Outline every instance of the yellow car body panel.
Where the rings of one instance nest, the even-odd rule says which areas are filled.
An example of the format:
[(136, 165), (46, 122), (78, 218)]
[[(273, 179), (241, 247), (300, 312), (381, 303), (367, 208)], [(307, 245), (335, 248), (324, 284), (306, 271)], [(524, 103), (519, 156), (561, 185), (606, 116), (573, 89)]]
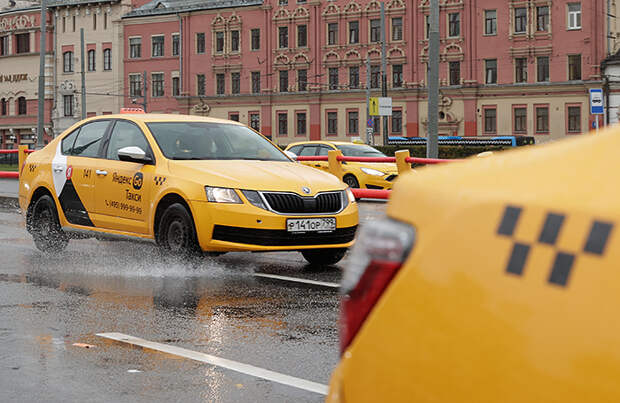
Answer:
[[(238, 189), (295, 193), (301, 196), (314, 196), (322, 192), (343, 192), (347, 187), (331, 175), (288, 161), (210, 160), (198, 161), (172, 160), (165, 157), (146, 124), (150, 122), (212, 122), (244, 126), (234, 122), (217, 119), (178, 115), (136, 114), (123, 114), (89, 118), (76, 124), (52, 141), (44, 149), (28, 155), (20, 176), (19, 201), (22, 213), (26, 216), (35, 192), (44, 189), (53, 196), (61, 227), (68, 230), (83, 230), (95, 233), (132, 236), (140, 238), (155, 239), (157, 206), (166, 196), (178, 195), (187, 205), (194, 221), (199, 245), (203, 251), (240, 251), (295, 250), (323, 248), (346, 248), (353, 244), (353, 239), (340, 243), (314, 244), (261, 245), (212, 239), (214, 224), (246, 229), (286, 231), (286, 218), (312, 218), (335, 217), (338, 230), (356, 227), (358, 223), (357, 203), (346, 201), (340, 212), (322, 214), (284, 214), (256, 207), (249, 202)], [(140, 128), (151, 150), (156, 164), (146, 164), (108, 159), (61, 155), (61, 141), (81, 125), (102, 120), (122, 120), (130, 122)], [(233, 188), (244, 203), (237, 204), (207, 202), (205, 186)], [(87, 216), (68, 218), (59, 195), (69, 189), (86, 209)], [(55, 169), (62, 169), (67, 181), (59, 188), (59, 175), (54, 176)], [(310, 188), (308, 193), (302, 192), (304, 187)]]
[[(393, 188), (393, 183), (399, 173), (395, 163), (375, 163), (347, 162), (342, 165), (344, 175), (353, 175), (359, 184), (359, 188), (385, 189), (389, 190)], [(295, 146), (302, 145), (322, 145), (334, 150), (337, 150), (337, 145), (358, 146), (360, 144), (343, 142), (317, 141), (308, 141), (306, 142), (297, 142), (289, 144), (286, 148), (287, 151)], [(301, 164), (317, 168), (329, 172), (328, 161), (300, 161)], [(362, 168), (369, 168), (385, 173), (381, 176), (372, 175), (363, 171)]]
[(620, 237), (617, 226), (620, 216), (620, 191), (615, 178), (620, 166), (616, 153), (620, 145), (620, 129), (612, 128), (603, 133), (479, 159), (426, 169), (416, 175), (403, 175), (395, 187), (387, 209), (388, 217), (415, 226), (417, 238), (411, 253), (369, 315), (343, 356), (332, 377), (328, 402), (615, 402), (620, 401), (620, 320), (617, 309), (620, 286)]

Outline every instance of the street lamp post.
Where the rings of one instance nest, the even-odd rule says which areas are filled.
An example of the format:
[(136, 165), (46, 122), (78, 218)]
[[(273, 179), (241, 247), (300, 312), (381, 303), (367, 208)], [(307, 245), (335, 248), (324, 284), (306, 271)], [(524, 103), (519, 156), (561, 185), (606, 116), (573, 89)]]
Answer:
[(39, 149), (43, 148), (44, 144), (43, 138), (44, 132), (44, 120), (45, 116), (44, 112), (45, 104), (45, 69), (46, 47), (46, 25), (47, 9), (46, 0), (41, 0), (41, 18), (40, 25), (41, 23), (40, 44), (40, 63), (38, 87), (38, 110), (37, 133), (37, 143), (36, 148)]

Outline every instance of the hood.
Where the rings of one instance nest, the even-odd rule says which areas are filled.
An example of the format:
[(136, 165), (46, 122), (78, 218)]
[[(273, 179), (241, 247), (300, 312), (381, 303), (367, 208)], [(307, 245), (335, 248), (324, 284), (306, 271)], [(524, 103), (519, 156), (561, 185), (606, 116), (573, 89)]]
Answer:
[(311, 195), (324, 191), (339, 190), (345, 189), (346, 185), (332, 175), (298, 163), (291, 162), (269, 161), (237, 160), (176, 161), (169, 161), (169, 168), (173, 174), (189, 178), (204, 185), (253, 190), (282, 191), (290, 191), (302, 194), (302, 187), (307, 187), (311, 189)]

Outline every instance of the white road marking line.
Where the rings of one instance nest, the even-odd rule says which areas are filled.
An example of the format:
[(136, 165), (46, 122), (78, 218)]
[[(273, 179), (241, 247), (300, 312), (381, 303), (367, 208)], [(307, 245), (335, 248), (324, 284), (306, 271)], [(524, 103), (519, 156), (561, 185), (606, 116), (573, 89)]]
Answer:
[(224, 368), (244, 374), (260, 378), (327, 396), (328, 386), (326, 385), (291, 376), (246, 364), (174, 346), (153, 342), (121, 333), (113, 333), (98, 333), (97, 336), (108, 339), (174, 355), (205, 363)]
[(337, 283), (325, 282), (293, 277), (283, 276), (270, 274), (260, 273), (254, 273), (254, 276), (281, 280), (286, 281), (298, 282), (300, 283), (316, 285), (333, 288), (338, 288), (341, 286)]

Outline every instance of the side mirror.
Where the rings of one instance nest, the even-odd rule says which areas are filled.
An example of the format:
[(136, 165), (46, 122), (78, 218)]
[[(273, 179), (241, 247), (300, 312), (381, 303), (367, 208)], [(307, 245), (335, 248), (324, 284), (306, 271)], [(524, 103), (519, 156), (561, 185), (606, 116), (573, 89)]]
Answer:
[(151, 163), (152, 161), (151, 157), (146, 155), (145, 151), (139, 147), (135, 146), (128, 146), (130, 147), (125, 147), (118, 150), (118, 156), (119, 160), (123, 161), (140, 163), (145, 164)]
[(297, 162), (297, 155), (294, 153), (290, 151), (284, 151), (285, 154), (291, 159), (296, 162)]

